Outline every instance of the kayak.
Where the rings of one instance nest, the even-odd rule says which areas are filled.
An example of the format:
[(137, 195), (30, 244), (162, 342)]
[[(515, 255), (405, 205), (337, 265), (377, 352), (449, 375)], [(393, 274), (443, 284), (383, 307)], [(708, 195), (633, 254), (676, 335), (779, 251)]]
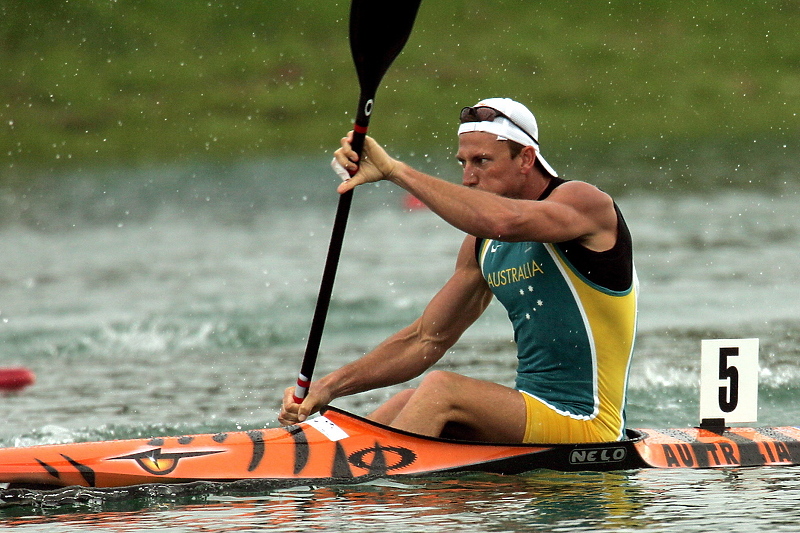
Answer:
[(35, 382), (35, 376), (32, 371), (24, 367), (0, 367), (0, 392), (15, 392), (19, 391)]
[(211, 434), (46, 445), (0, 449), (0, 482), (5, 488), (118, 487), (155, 483), (170, 484), (200, 481), (223, 482), (245, 480), (270, 480), (300, 484), (349, 483), (380, 477), (421, 476), (467, 472), (517, 474), (538, 469), (566, 471), (602, 471), (653, 468), (700, 468), (758, 466), (790, 466), (800, 464), (800, 429), (795, 427), (737, 428), (630, 429), (627, 439), (616, 442), (581, 444), (499, 444), (459, 441), (421, 436), (391, 428), (330, 406), (321, 415), (293, 426)]

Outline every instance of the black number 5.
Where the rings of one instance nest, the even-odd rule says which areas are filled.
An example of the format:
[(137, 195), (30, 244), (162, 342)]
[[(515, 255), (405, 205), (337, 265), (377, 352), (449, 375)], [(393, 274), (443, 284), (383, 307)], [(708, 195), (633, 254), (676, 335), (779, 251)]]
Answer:
[(719, 403), (720, 409), (724, 412), (729, 413), (735, 410), (738, 404), (739, 382), (739, 375), (737, 367), (732, 365), (728, 366), (728, 357), (739, 356), (739, 351), (738, 347), (731, 347), (727, 348), (720, 348), (719, 355), (719, 380), (729, 380), (728, 386), (719, 387)]

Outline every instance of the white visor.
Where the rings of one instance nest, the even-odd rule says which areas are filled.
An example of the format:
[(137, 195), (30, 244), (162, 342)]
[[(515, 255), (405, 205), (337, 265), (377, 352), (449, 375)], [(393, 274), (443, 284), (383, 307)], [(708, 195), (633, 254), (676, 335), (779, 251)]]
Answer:
[[(533, 137), (516, 124), (507, 118), (498, 116), (494, 121), (469, 122), (461, 123), (458, 129), (458, 134), (478, 131), (497, 135), (499, 140), (509, 140), (514, 141), (524, 146), (532, 146), (536, 153), (536, 157), (544, 170), (552, 177), (558, 177), (557, 173), (542, 157), (537, 139)], [(538, 135), (538, 129), (534, 115), (523, 105), (509, 99), (493, 98), (478, 102), (478, 106), (484, 105), (496, 109), (502, 113), (511, 117), (530, 128), (534, 135)]]

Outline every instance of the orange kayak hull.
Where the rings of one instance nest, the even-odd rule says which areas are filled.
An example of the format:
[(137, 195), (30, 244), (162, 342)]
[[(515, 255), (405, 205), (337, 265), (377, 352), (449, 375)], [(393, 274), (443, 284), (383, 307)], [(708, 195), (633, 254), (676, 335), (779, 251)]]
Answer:
[(678, 430), (630, 430), (630, 439), (612, 443), (536, 445), (474, 443), (424, 437), (396, 430), (331, 407), (319, 417), (295, 426), (199, 435), (62, 444), (0, 449), (0, 482), (12, 486), (60, 487), (67, 486), (118, 487), (152, 483), (166, 484), (199, 481), (275, 480), (302, 483), (344, 483), (378, 477), (413, 476), (473, 471), (513, 474), (544, 468), (566, 471), (653, 468), (689, 468), (796, 465), (800, 460), (800, 431), (796, 428), (735, 428), (717, 432), (694, 428)]

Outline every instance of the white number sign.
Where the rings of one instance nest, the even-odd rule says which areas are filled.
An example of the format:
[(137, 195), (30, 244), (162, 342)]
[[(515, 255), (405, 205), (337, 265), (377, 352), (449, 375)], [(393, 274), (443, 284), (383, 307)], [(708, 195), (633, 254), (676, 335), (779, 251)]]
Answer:
[(757, 409), (759, 366), (758, 360), (759, 339), (725, 339), (703, 340), (701, 347), (700, 404), (700, 419), (724, 419), (725, 424), (732, 423), (752, 423), (757, 421)]

